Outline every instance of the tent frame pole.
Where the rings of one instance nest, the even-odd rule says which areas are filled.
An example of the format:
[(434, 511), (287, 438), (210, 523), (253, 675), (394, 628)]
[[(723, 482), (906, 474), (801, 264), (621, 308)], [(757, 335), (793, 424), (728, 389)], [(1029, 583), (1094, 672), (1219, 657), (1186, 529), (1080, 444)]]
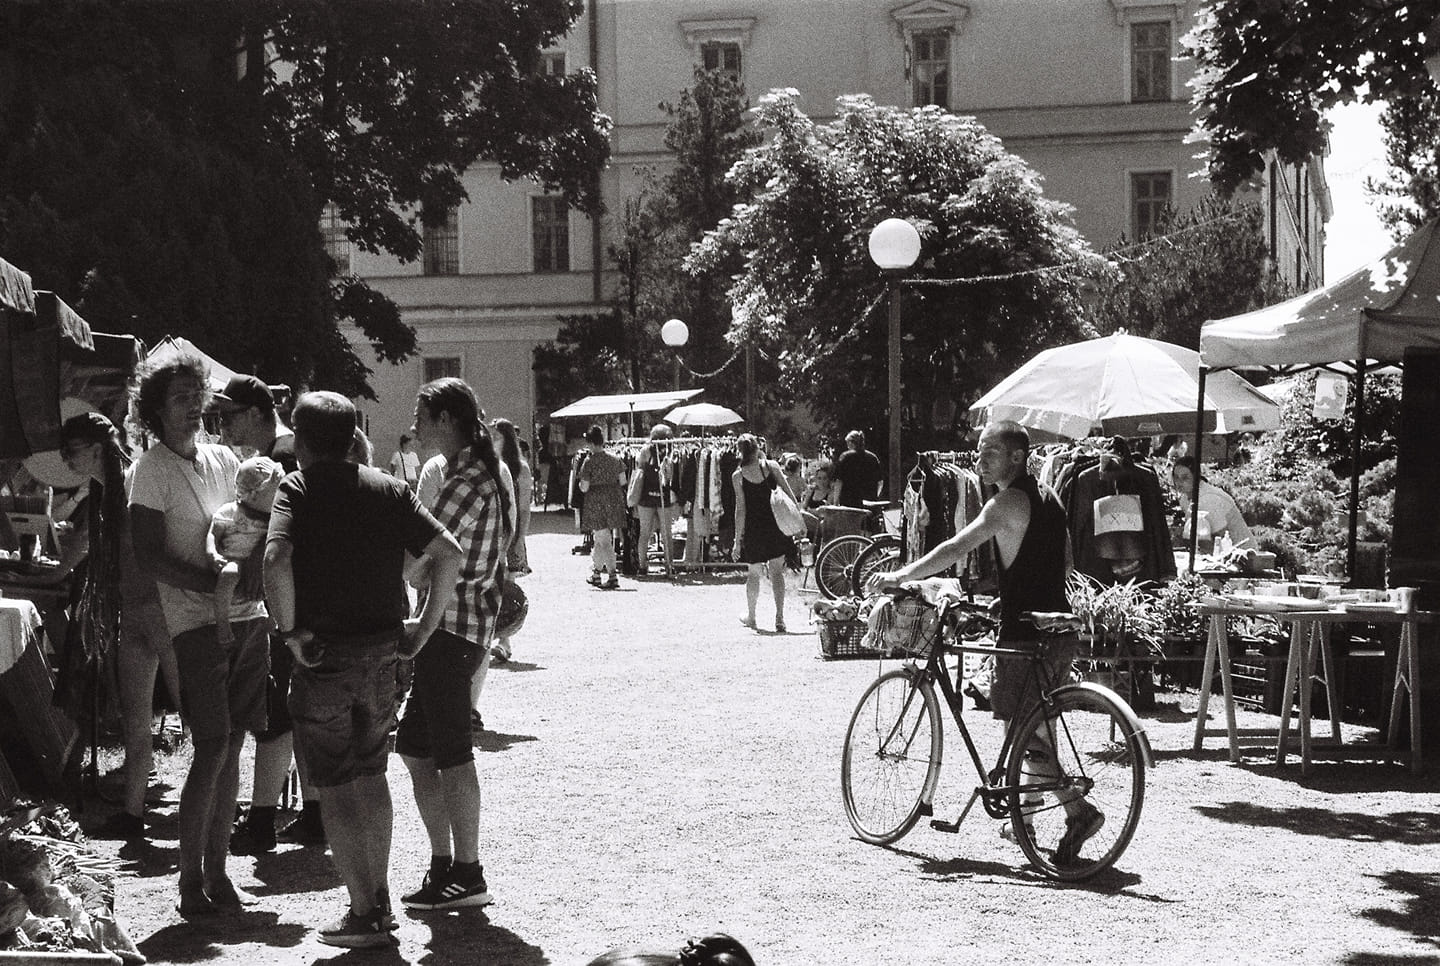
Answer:
[(1363, 330), (1362, 324), (1362, 346), (1361, 357), (1356, 364), (1354, 379), (1355, 384), (1349, 500), (1347, 561), (1346, 571), (1348, 581), (1353, 583), (1356, 578), (1358, 523), (1359, 480), (1362, 455), (1363, 433), (1362, 421), (1365, 401), (1366, 369)]
[(1198, 507), (1201, 477), (1200, 471), (1203, 448), (1206, 380), (1209, 368), (1202, 365), (1198, 369), (1198, 391), (1196, 412), (1194, 458), (1195, 462), (1191, 490), (1190, 532), (1189, 549), (1189, 571), (1195, 573), (1198, 544)]

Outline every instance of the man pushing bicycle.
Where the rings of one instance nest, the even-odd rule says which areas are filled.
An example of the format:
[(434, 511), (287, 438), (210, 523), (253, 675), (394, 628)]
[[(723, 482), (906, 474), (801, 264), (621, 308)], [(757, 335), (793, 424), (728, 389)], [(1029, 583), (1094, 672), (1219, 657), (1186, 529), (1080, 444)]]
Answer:
[[(999, 488), (969, 525), (913, 563), (893, 571), (874, 574), (865, 588), (870, 594), (879, 593), (908, 581), (936, 574), (963, 561), (971, 551), (992, 539), (999, 568), (1000, 623), (996, 646), (1019, 650), (1037, 650), (1042, 644), (1034, 624), (1025, 614), (1062, 612), (1070, 609), (1064, 588), (1072, 565), (1066, 511), (1052, 490), (1027, 473), (1029, 434), (1016, 422), (1000, 421), (988, 424), (980, 437), (975, 468), (983, 483)], [(998, 658), (990, 698), (993, 712), (1009, 729), (1013, 718), (1035, 705), (1041, 697), (1034, 677), (1022, 659)], [(1063, 801), (1067, 825), (1056, 852), (1057, 863), (1077, 856), (1081, 846), (1101, 829), (1105, 821), (1104, 814), (1078, 794)], [(1058, 682), (1068, 679), (1074, 650), (1063, 649), (1063, 653), (1046, 654), (1046, 678)], [(1051, 756), (1047, 749), (1031, 749), (1035, 758)]]

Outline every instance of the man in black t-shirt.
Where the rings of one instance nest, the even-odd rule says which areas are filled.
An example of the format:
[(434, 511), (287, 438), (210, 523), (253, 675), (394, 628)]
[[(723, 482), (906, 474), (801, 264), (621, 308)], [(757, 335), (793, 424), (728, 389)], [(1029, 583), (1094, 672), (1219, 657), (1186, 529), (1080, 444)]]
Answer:
[(840, 485), (839, 503), (846, 506), (861, 507), (864, 500), (877, 500), (884, 477), (882, 463), (876, 455), (865, 448), (865, 436), (860, 430), (851, 430), (846, 436), (847, 451), (840, 456), (835, 464), (835, 476)]
[[(396, 720), (396, 675), (399, 658), (412, 656), (434, 633), (455, 593), (462, 553), (457, 541), (418, 501), (408, 485), (378, 470), (346, 461), (356, 424), (353, 403), (336, 393), (318, 392), (302, 395), (294, 411), (297, 451), (302, 469), (283, 480), (272, 511), (265, 556), (265, 586), (275, 632), (296, 658), (290, 701), (298, 752), (318, 793), (333, 859), (349, 893), (349, 909), (338, 921), (321, 929), (319, 939), (329, 945), (358, 948), (393, 944), (388, 869), (393, 813), (386, 776), (389, 736)], [(432, 559), (421, 617), (406, 620), (408, 601), (403, 576), (406, 553)]]

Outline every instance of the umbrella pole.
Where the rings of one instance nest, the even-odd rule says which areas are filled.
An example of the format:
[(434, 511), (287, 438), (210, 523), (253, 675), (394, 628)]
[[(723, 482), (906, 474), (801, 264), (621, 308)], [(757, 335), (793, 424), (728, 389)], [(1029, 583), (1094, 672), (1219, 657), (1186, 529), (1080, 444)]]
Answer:
[(1198, 372), (1198, 390), (1196, 410), (1194, 459), (1195, 463), (1195, 470), (1192, 476), (1189, 553), (1189, 571), (1195, 573), (1198, 544), (1198, 505), (1201, 477), (1200, 469), (1203, 446), (1205, 389), (1208, 369), (1202, 365)]

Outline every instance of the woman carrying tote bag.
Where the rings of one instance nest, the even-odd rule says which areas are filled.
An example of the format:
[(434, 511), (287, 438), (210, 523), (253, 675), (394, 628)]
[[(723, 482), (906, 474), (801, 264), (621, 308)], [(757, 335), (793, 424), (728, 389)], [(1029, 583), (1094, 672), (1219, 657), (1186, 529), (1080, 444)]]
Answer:
[(760, 458), (758, 443), (753, 435), (743, 433), (736, 443), (742, 463), (732, 477), (736, 500), (736, 532), (734, 558), (748, 565), (746, 585), (747, 611), (740, 623), (752, 629), (757, 627), (756, 614), (762, 572), (768, 572), (775, 605), (775, 631), (785, 634), (784, 605), (785, 587), (784, 566), (799, 570), (799, 554), (794, 541), (781, 530), (772, 508), (771, 493), (778, 488), (794, 501), (778, 463)]

